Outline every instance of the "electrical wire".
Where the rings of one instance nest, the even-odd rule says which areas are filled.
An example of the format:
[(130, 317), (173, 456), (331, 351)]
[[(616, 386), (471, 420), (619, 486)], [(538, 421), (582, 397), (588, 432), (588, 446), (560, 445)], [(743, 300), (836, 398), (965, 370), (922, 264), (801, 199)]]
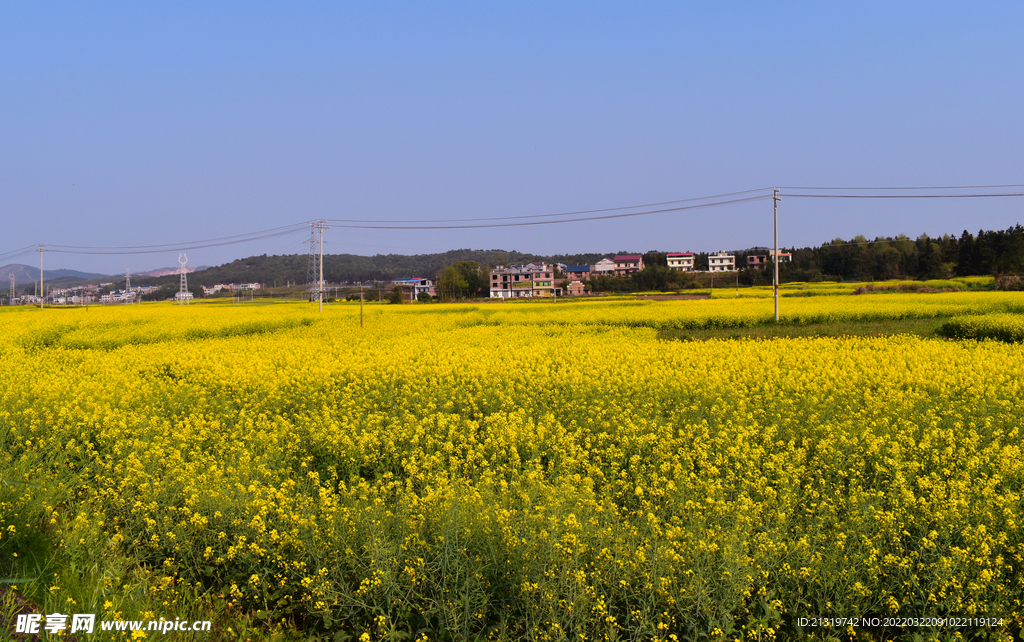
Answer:
[(1024, 196), (1024, 192), (1017, 193), (997, 193), (975, 194), (782, 194), (782, 196), (789, 198), (821, 198), (844, 199), (916, 199), (939, 198), (982, 198), (1005, 197), (1017, 197)]
[(816, 190), (823, 191), (827, 190), (838, 191), (880, 191), (891, 190), (895, 191), (902, 190), (941, 190), (964, 189), (982, 189), (1013, 188), (1024, 187), (1024, 184), (1003, 184), (999, 185), (980, 185), (958, 186), (915, 186), (893, 187), (798, 187), (791, 186), (785, 187), (777, 187), (781, 190), (785, 189), (800, 190)]
[(225, 242), (244, 242), (248, 240), (256, 240), (269, 237), (266, 235), (279, 235), (294, 232), (307, 227), (308, 223), (296, 223), (260, 231), (196, 241), (177, 243), (129, 246), (82, 246), (60, 245), (50, 245), (46, 247), (55, 248), (101, 250), (128, 250), (158, 248), (178, 249), (182, 246), (202, 243)]
[(716, 195), (645, 204), (607, 208), (546, 214), (499, 217), (453, 219), (437, 219), (428, 221), (418, 220), (372, 220), (350, 219), (328, 219), (332, 221), (351, 223), (441, 223), (530, 219), (537, 218), (552, 218), (566, 216), (575, 216), (585, 214), (619, 211), (698, 201), (723, 198), (760, 192), (767, 192), (772, 188), (759, 188)]
[[(200, 241), (178, 245), (152, 246), (135, 246), (139, 247), (154, 247), (160, 249), (135, 249), (127, 248), (121, 249), (113, 247), (107, 248), (90, 248), (83, 246), (48, 246), (47, 251), (61, 253), (87, 255), (122, 255), (162, 253), (172, 251), (181, 251), (223, 246), (254, 241), (262, 239), (288, 235), (305, 230), (306, 223), (286, 230), (220, 242)], [(54, 248), (70, 248), (68, 249), (52, 249)]]
[[(770, 195), (765, 195), (702, 204), (629, 213), (544, 221), (536, 221), (513, 223), (500, 223), (469, 225), (421, 225), (407, 226), (338, 224), (331, 227), (351, 229), (426, 230), (498, 228), (545, 225), (576, 222), (614, 219), (706, 208), (724, 205), (770, 199)], [(336, 219), (326, 219), (327, 222), (336, 223)]]
[(9, 260), (30, 254), (36, 250), (38, 246), (32, 245), (33, 246), (28, 246), (15, 250), (0, 254), (0, 261)]
[[(395, 220), (325, 219), (335, 227), (351, 229), (418, 230), (485, 229), (543, 225), (617, 219), (707, 208), (770, 199), (772, 194), (764, 193), (753, 196), (743, 195), (767, 192), (773, 188), (760, 188), (717, 195), (638, 205), (558, 213), (504, 217), (486, 217), (461, 219)], [(39, 250), (56, 253), (106, 255), (147, 254), (210, 248), (248, 242), (292, 234), (305, 230), (310, 223), (296, 223), (261, 231), (183, 243), (128, 246), (81, 246), (63, 245), (27, 246), (0, 255), (0, 260), (7, 260), (26, 255)], [(984, 198), (1024, 196), (1024, 191), (979, 194), (826, 194), (784, 193), (779, 195), (788, 198), (864, 198), (887, 199), (910, 198)], [(1004, 185), (875, 187), (783, 187), (779, 190), (846, 191), (955, 190), (1024, 187), (1021, 183)], [(658, 209), (612, 214), (602, 214), (608, 212), (618, 212), (658, 206)], [(678, 203), (696, 203), (691, 205), (665, 208), (659, 206)], [(445, 225), (440, 223), (470, 223), (479, 221), (486, 223)], [(707, 203), (696, 202), (724, 198), (728, 199)], [(394, 225), (397, 223), (416, 223), (413, 225)], [(597, 216), (579, 216), (583, 214), (601, 214)], [(524, 221), (494, 223), (488, 221)], [(726, 198), (732, 196), (745, 196), (742, 198)], [(552, 219), (548, 220), (528, 220), (524, 219)]]

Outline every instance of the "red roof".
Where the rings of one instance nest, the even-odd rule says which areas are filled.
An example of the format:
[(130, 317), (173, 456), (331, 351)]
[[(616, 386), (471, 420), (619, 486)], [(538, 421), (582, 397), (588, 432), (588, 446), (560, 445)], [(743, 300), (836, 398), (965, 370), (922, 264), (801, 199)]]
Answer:
[(631, 254), (627, 255), (618, 255), (613, 259), (617, 262), (624, 261), (638, 261), (642, 259), (642, 255), (638, 254)]
[(666, 256), (670, 257), (679, 256), (693, 256), (693, 252), (669, 252)]

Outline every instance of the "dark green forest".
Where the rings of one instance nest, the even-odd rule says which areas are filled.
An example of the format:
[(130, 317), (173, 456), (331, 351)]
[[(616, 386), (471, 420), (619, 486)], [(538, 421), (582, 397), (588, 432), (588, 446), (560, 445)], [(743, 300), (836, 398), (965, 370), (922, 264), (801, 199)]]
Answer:
[[(386, 255), (362, 256), (347, 254), (323, 255), (324, 279), (331, 284), (382, 282), (405, 277), (437, 278), (447, 267), (460, 262), (473, 261), (484, 267), (521, 264), (537, 261), (572, 264), (593, 264), (605, 255), (599, 254), (553, 255), (547, 256), (500, 250), (480, 250), (461, 249), (435, 254), (411, 255), (390, 254)], [(269, 287), (283, 286), (289, 283), (302, 284), (307, 282), (308, 255), (291, 255), (255, 256), (237, 260), (230, 263), (189, 274), (189, 284), (210, 286), (219, 283), (259, 282)], [(178, 276), (132, 279), (141, 284), (177, 282)]]

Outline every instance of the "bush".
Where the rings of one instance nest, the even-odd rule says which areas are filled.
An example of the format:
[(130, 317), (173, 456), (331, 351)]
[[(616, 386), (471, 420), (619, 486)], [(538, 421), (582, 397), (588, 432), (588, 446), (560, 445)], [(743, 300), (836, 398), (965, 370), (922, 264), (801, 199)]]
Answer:
[(993, 339), (1013, 343), (1024, 341), (1024, 320), (1020, 315), (1010, 314), (992, 314), (986, 315), (952, 318), (937, 330), (940, 335), (957, 339)]

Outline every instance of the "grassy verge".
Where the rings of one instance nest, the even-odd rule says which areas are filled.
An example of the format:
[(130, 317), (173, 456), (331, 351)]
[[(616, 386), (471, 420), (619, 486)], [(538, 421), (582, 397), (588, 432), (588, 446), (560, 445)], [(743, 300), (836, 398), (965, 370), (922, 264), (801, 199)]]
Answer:
[(879, 336), (912, 335), (926, 337), (937, 336), (937, 331), (948, 319), (943, 317), (937, 318), (887, 320), (879, 321), (845, 321), (841, 323), (817, 323), (801, 325), (791, 325), (787, 324), (729, 328), (685, 329), (667, 328), (658, 331), (658, 338), (669, 340), (696, 340), (742, 338), (818, 337), (825, 336)]

